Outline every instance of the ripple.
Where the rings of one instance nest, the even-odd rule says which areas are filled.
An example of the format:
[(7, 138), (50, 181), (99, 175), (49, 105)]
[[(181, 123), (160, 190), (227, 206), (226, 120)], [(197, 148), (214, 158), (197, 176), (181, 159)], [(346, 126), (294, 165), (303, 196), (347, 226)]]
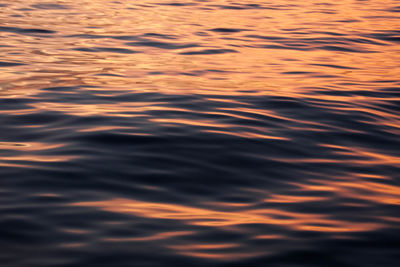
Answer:
[(164, 49), (181, 49), (186, 48), (197, 47), (200, 45), (194, 44), (179, 44), (163, 42), (151, 41), (140, 41), (136, 42), (132, 42), (126, 43), (126, 45), (131, 46), (137, 46), (152, 47)]
[(81, 47), (83, 48), (75, 48), (74, 50), (85, 52), (107, 52), (116, 53), (129, 54), (138, 53), (137, 51), (129, 50), (131, 49), (119, 48), (113, 48), (103, 47), (87, 48)]
[(0, 67), (10, 67), (17, 66), (26, 65), (22, 63), (10, 62), (0, 62)]
[(240, 29), (226, 28), (216, 28), (209, 30), (215, 32), (230, 33), (234, 33), (244, 31)]
[(207, 49), (203, 50), (197, 51), (192, 51), (182, 52), (179, 54), (184, 55), (205, 55), (216, 54), (233, 53), (237, 53), (237, 51), (232, 49)]
[(0, 47), (4, 53), (0, 65), (0, 227), (1, 262), (13, 266), (242, 266), (395, 266), (398, 260), (400, 233), (399, 229), (400, 117), (398, 25), (398, 2), (389, 0), (383, 5), (375, 1), (274, 1), (241, 2), (229, 1), (108, 1), (11, 1), (1, 5)]
[(0, 26), (0, 31), (4, 32), (8, 32), (22, 34), (53, 34), (57, 32), (50, 30), (46, 29), (32, 28), (26, 28), (10, 27), (6, 27), (2, 26), (1, 28)]
[(51, 10), (64, 9), (70, 9), (65, 5), (50, 3), (40, 3), (38, 4), (31, 5), (31, 7), (39, 9)]

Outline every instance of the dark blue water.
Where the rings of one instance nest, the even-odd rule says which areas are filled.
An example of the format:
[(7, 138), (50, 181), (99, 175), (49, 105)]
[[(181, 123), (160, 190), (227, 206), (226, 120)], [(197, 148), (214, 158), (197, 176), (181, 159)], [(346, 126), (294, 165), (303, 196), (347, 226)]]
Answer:
[(400, 6), (396, 0), (339, 1), (229, 1), (225, 0), (139, 1), (82, 0), (72, 1), (0, 1), (0, 266), (254, 266), (399, 266), (400, 260), (400, 120)]

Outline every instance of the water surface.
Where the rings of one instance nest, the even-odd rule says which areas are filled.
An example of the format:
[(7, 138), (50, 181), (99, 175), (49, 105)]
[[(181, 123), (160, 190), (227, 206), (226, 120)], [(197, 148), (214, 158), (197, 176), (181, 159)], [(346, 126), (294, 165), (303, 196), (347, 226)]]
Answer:
[(0, 1), (0, 226), (1, 266), (271, 266), (395, 266), (399, 265), (400, 235), (400, 137), (400, 6), (397, 0), (311, 0), (305, 1), (151, 0), (129, 1), (94, 0), (58, 1), (23, 0)]

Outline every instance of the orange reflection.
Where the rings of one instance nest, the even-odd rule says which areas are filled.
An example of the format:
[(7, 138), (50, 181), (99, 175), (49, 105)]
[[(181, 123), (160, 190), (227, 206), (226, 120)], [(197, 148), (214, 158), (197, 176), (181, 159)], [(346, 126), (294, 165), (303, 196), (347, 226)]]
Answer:
[[(208, 1), (179, 0), (181, 4), (196, 2), (196, 5), (161, 5), (154, 0), (128, 1), (87, 0), (63, 1), (67, 8), (50, 10), (30, 7), (39, 0), (11, 1), (1, 6), (0, 19), (3, 28), (34, 28), (52, 31), (47, 37), (19, 31), (0, 31), (1, 61), (15, 63), (11, 68), (0, 68), (0, 100), (21, 100), (21, 106), (16, 104), (14, 109), (0, 109), (0, 115), (15, 117), (43, 112), (58, 112), (66, 116), (99, 117), (126, 119), (136, 118), (151, 126), (189, 127), (204, 132), (250, 139), (281, 140), (301, 142), (308, 132), (328, 132), (333, 129), (328, 120), (298, 115), (294, 109), (272, 104), (270, 97), (286, 97), (316, 108), (323, 108), (331, 114), (364, 114), (359, 121), (371, 119), (368, 123), (381, 126), (384, 132), (400, 135), (399, 115), (385, 105), (399, 102), (398, 94), (380, 94), (388, 88), (398, 88), (400, 73), (400, 51), (396, 29), (400, 28), (398, 12), (389, 15), (385, 10), (398, 4), (397, 0), (365, 1), (344, 0), (306, 1), (248, 1), (264, 8), (240, 8), (245, 1), (218, 0)], [(358, 222), (338, 218), (328, 212), (306, 213), (292, 207), (338, 200), (340, 206), (367, 207), (374, 205), (400, 205), (400, 186), (393, 184), (393, 177), (378, 174), (348, 173), (339, 177), (325, 175), (324, 179), (293, 183), (296, 187), (296, 194), (275, 192), (268, 194), (262, 190), (252, 189), (261, 195), (257, 203), (202, 202), (199, 207), (180, 204), (160, 203), (120, 198), (100, 201), (71, 203), (72, 206), (91, 207), (102, 210), (153, 219), (167, 219), (196, 229), (201, 228), (236, 230), (249, 224), (280, 227), (290, 231), (311, 231), (345, 237), (354, 232), (371, 231), (399, 223), (399, 218), (386, 216)], [(270, 253), (246, 248), (242, 243), (209, 243), (182, 241), (185, 237), (197, 235), (196, 230), (160, 232), (147, 236), (107, 237), (106, 242), (137, 242), (166, 241), (164, 246), (187, 256), (221, 260), (253, 257)], [(400, 157), (383, 150), (343, 145), (319, 144), (322, 148), (332, 152), (329, 157), (272, 158), (273, 160), (295, 165), (306, 163), (343, 164), (348, 167), (383, 167), (400, 165)], [(0, 167), (37, 168), (57, 162), (75, 161), (78, 156), (52, 155), (40, 152), (55, 150), (69, 144), (22, 142), (0, 142)], [(134, 126), (82, 125), (75, 132), (122, 131), (126, 134), (151, 135), (150, 131), (142, 133), (139, 124)], [(270, 241), (288, 238), (282, 234), (254, 233), (248, 238), (254, 241)], [(182, 100), (175, 101), (174, 96), (198, 96), (205, 104)], [(335, 126), (334, 131), (359, 133), (364, 130)], [(47, 122), (28, 125), (17, 126), (26, 130), (38, 129)], [(61, 229), (68, 234), (84, 235), (88, 232), (75, 229)], [(70, 248), (84, 247), (85, 243), (74, 242), (61, 245)], [(382, 38), (372, 35), (389, 34), (395, 30), (395, 35)], [(148, 186), (147, 190), (158, 191), (164, 188)], [(216, 28), (229, 28), (231, 32), (215, 31)], [(275, 156), (267, 151), (259, 158)], [(215, 51), (222, 53), (211, 54), (194, 52)], [(274, 124), (270, 127), (262, 126), (264, 122)], [(233, 9), (220, 7), (234, 4)], [(351, 199), (343, 204), (340, 198)]]
[(23, 143), (9, 142), (0, 142), (0, 149), (9, 149), (21, 151), (39, 151), (52, 149), (59, 148), (64, 146), (66, 145), (60, 144), (53, 144), (34, 142), (27, 142)]
[[(178, 204), (159, 203), (119, 198), (101, 201), (71, 203), (70, 206), (89, 207), (97, 208), (106, 211), (120, 213), (147, 218), (174, 220), (182, 224), (223, 229), (227, 231), (242, 231), (247, 224), (259, 224), (279, 226), (291, 231), (303, 231), (324, 232), (339, 236), (339, 234), (344, 235), (339, 238), (350, 238), (349, 234), (355, 232), (373, 231), (385, 227), (384, 222), (391, 223), (397, 222), (396, 218), (387, 217), (383, 218), (381, 223), (373, 222), (348, 221), (330, 218), (329, 214), (314, 214), (288, 211), (270, 208), (265, 209), (248, 206), (241, 206), (226, 204), (227, 209), (235, 208), (237, 210), (221, 211), (210, 208), (201, 208)], [(242, 259), (274, 253), (274, 250), (266, 251), (248, 246), (243, 243), (203, 242), (190, 241), (200, 232), (194, 230), (190, 231), (180, 231), (162, 232), (143, 237), (131, 236), (103, 239), (109, 242), (142, 242), (171, 240), (167, 243), (161, 242), (166, 248), (173, 249), (176, 253), (188, 256), (219, 260), (233, 260)], [(253, 233), (246, 231), (249, 239), (271, 241), (290, 238), (284, 235)], [(318, 201), (318, 198), (294, 197), (275, 195), (265, 202), (271, 202)], [(179, 237), (191, 237), (187, 241)], [(225, 205), (218, 203), (220, 208)], [(207, 203), (212, 207), (214, 203)]]
[(263, 255), (264, 255), (268, 254), (264, 252), (250, 252), (244, 253), (236, 252), (228, 253), (208, 252), (194, 252), (190, 251), (185, 247), (184, 246), (183, 251), (179, 250), (178, 251), (179, 254), (187, 256), (203, 258), (209, 259), (220, 260), (227, 260), (231, 261), (234, 260), (239, 260), (247, 258), (250, 258)]
[(245, 131), (238, 131), (234, 132), (228, 131), (208, 130), (204, 130), (205, 132), (221, 134), (226, 135), (230, 135), (243, 138), (247, 138), (266, 139), (285, 140), (291, 140), (288, 138), (279, 136), (275, 136), (264, 134), (257, 133)]
[[(360, 147), (342, 146), (326, 144), (320, 144), (320, 146), (334, 149), (331, 154), (337, 155), (352, 156), (353, 158), (346, 158), (346, 164), (361, 165), (381, 165), (386, 164), (395, 166), (400, 165), (400, 158), (399, 156), (383, 154), (382, 152), (379, 153), (368, 149)], [(288, 158), (276, 158), (276, 160), (284, 162), (293, 163), (343, 163), (343, 159), (339, 158), (338, 159), (320, 158), (312, 158), (302, 158), (298, 159)]]
[(326, 200), (329, 198), (325, 197), (305, 196), (299, 196), (281, 195), (277, 195), (271, 194), (268, 199), (265, 199), (265, 202), (278, 203), (299, 203), (303, 202), (320, 201)]
[[(37, 168), (40, 166), (35, 166), (35, 163), (41, 163), (64, 162), (69, 161), (80, 158), (80, 156), (49, 155), (40, 155), (40, 152), (46, 151), (50, 151), (54, 149), (61, 148), (67, 144), (52, 144), (36, 142), (14, 143), (16, 142), (0, 142), (0, 151), (4, 150), (6, 153), (0, 156), (0, 166), (7, 167), (18, 167), (33, 168)], [(14, 152), (10, 156), (6, 154), (8, 150), (12, 152), (19, 151), (16, 156)]]
[(150, 236), (142, 237), (131, 237), (111, 238), (106, 238), (104, 239), (105, 241), (118, 242), (145, 241), (150, 241), (163, 240), (174, 237), (189, 235), (193, 234), (195, 232), (189, 231), (177, 231), (175, 232), (170, 232), (158, 233)]
[(329, 219), (329, 215), (319, 214), (312, 214), (292, 212), (276, 209), (251, 209), (236, 211), (219, 211), (211, 209), (199, 208), (182, 205), (174, 204), (156, 203), (125, 199), (113, 199), (104, 201), (72, 203), (73, 206), (86, 206), (99, 208), (103, 210), (149, 218), (178, 220), (185, 224), (212, 227), (223, 227), (247, 224), (260, 224), (283, 225), (294, 230), (302, 230), (323, 231), (342, 232), (369, 231), (383, 227), (376, 223), (356, 223)]
[[(38, 1), (29, 0), (21, 2), (16, 1), (2, 8), (0, 19), (7, 22), (7, 27), (18, 27), (25, 24), (55, 31), (46, 41), (33, 35), (17, 35), (11, 32), (1, 32), (7, 62), (25, 63), (0, 73), (1, 92), (12, 96), (31, 95), (48, 86), (59, 86), (88, 85), (112, 88), (117, 87), (140, 92), (147, 91), (171, 94), (204, 94), (215, 93), (227, 95), (241, 95), (246, 94), (296, 96), (304, 95), (321, 99), (321, 95), (308, 94), (310, 89), (328, 85), (336, 90), (348, 90), (342, 83), (352, 83), (351, 90), (375, 91), (375, 87), (366, 86), (365, 82), (384, 80), (396, 80), (400, 73), (398, 46), (386, 40), (371, 42), (367, 37), (359, 42), (354, 42), (344, 47), (376, 52), (358, 54), (319, 49), (315, 42), (319, 40), (346, 42), (334, 34), (338, 32), (347, 36), (344, 40), (356, 39), (373, 29), (377, 32), (392, 31), (400, 26), (398, 16), (386, 12), (391, 6), (396, 6), (396, 2), (391, 0), (357, 3), (353, 1), (327, 2), (336, 14), (328, 16), (323, 7), (314, 1), (303, 1), (288, 5), (287, 1), (281, 0), (270, 2), (262, 1), (256, 3), (267, 9), (225, 9), (218, 6), (232, 5), (231, 1), (220, 0), (197, 2), (197, 6), (156, 5), (155, 1), (145, 0), (139, 2), (115, 2), (99, 0), (68, 2), (68, 9), (51, 10), (33, 9), (26, 13), (22, 10)], [(152, 46), (130, 46), (137, 36), (145, 36), (146, 40), (176, 44), (178, 49), (164, 49)], [(183, 55), (179, 53), (205, 49), (234, 49), (237, 53), (206, 55)], [(210, 31), (214, 28), (226, 28), (241, 29), (244, 31), (228, 34)], [(329, 96), (331, 100), (364, 101), (360, 97), (344, 96)], [(178, 48), (183, 44), (197, 44), (197, 48)], [(83, 49), (100, 48), (109, 48), (89, 53)], [(17, 19), (10, 21), (8, 15), (22, 15)], [(386, 19), (365, 19), (380, 15)], [(135, 16), (131, 15), (128, 8), (135, 9)], [(26, 14), (36, 19), (27, 21)], [(118, 51), (132, 51), (132, 53), (118, 53)], [(161, 34), (149, 37), (148, 33)], [(342, 23), (350, 18), (352, 23)], [(308, 49), (288, 49), (304, 47)], [(115, 52), (111, 48), (121, 49)], [(70, 12), (75, 9), (80, 12)], [(307, 11), (306, 17), (302, 12)]]
[(79, 156), (55, 156), (33, 155), (31, 156), (15, 156), (1, 157), (1, 160), (10, 161), (22, 161), (41, 162), (53, 162), (68, 161), (70, 160), (79, 158)]
[[(292, 183), (297, 186), (298, 186), (300, 191), (307, 192), (333, 192), (339, 196), (356, 200), (364, 200), (369, 201), (372, 203), (376, 203), (396, 205), (400, 205), (400, 186), (394, 185), (388, 185), (380, 183), (367, 181), (360, 179), (353, 179), (353, 181), (333, 180), (309, 180), (310, 184), (296, 183)], [(367, 203), (362, 205), (368, 205), (368, 201)], [(353, 205), (352, 203), (347, 205)]]

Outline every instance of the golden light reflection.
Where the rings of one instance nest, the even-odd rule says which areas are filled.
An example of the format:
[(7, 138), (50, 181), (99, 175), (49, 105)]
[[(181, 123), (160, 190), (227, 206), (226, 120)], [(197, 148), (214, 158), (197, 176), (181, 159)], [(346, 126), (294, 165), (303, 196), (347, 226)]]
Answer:
[(11, 142), (0, 142), (0, 149), (9, 149), (21, 151), (39, 151), (53, 149), (59, 148), (64, 146), (66, 145), (60, 144), (54, 144), (35, 142), (27, 142), (23, 143)]
[[(341, 219), (332, 219), (329, 214), (318, 214), (288, 211), (282, 209), (268, 208), (257, 208), (257, 205), (238, 205), (219, 202), (215, 205), (211, 202), (205, 202), (210, 208), (187, 206), (189, 205), (150, 202), (127, 199), (118, 198), (103, 201), (81, 202), (71, 203), (70, 206), (95, 208), (106, 211), (153, 219), (164, 219), (173, 220), (180, 224), (191, 226), (209, 227), (227, 231), (243, 231), (247, 225), (259, 224), (282, 227), (286, 231), (306, 231), (328, 233), (337, 238), (344, 239), (351, 238), (351, 233), (372, 231), (386, 227), (385, 223), (392, 224), (397, 222), (399, 218), (387, 217), (381, 218), (381, 222), (369, 221), (356, 221)], [(235, 260), (267, 255), (275, 252), (275, 250), (266, 251), (253, 248), (241, 242), (226, 243), (219, 241), (197, 242), (188, 240), (195, 240), (195, 236), (200, 233), (194, 227), (189, 230), (160, 232), (147, 236), (106, 237), (103, 241), (112, 242), (146, 242), (157, 241), (181, 255), (225, 261)], [(265, 202), (297, 203), (302, 202), (326, 200), (326, 198), (275, 195), (271, 195)], [(284, 234), (271, 234), (256, 232), (250, 232), (245, 230), (249, 239), (272, 241), (290, 238)], [(386, 188), (381, 190), (393, 190), (392, 188)], [(179, 238), (191, 237), (187, 240)], [(217, 207), (223, 211), (210, 207)]]
[[(81, 158), (80, 156), (66, 155), (40, 155), (44, 151), (50, 151), (58, 149), (67, 145), (65, 144), (57, 144), (34, 142), (17, 143), (15, 142), (0, 142), (0, 152), (4, 152), (0, 157), (0, 166), (6, 167), (33, 168), (38, 168), (40, 167), (34, 164), (40, 163), (44, 163), (65, 162)], [(12, 153), (9, 155), (6, 154), (10, 151), (18, 151), (18, 154)]]
[[(245, 253), (237, 252), (228, 253), (220, 252), (212, 251), (214, 252), (207, 252), (189, 251), (191, 250), (184, 246), (182, 250), (177, 250), (178, 254), (184, 255), (186, 256), (202, 258), (218, 260), (226, 260), (230, 261), (235, 260), (240, 260), (264, 255), (264, 256), (269, 253), (263, 252), (249, 252)], [(174, 248), (176, 249), (177, 247), (170, 246), (170, 248)]]
[[(354, 121), (367, 126), (379, 125), (381, 132), (400, 135), (400, 121), (393, 107), (399, 102), (400, 52), (398, 42), (399, 12), (388, 13), (387, 9), (399, 5), (395, 0), (367, 1), (344, 0), (340, 1), (247, 1), (263, 8), (243, 8), (244, 2), (227, 0), (196, 1), (196, 5), (183, 5), (193, 0), (180, 0), (178, 5), (161, 3), (153, 0), (129, 1), (97, 0), (57, 1), (66, 7), (59, 9), (33, 8), (38, 0), (10, 1), (0, 7), (0, 47), (3, 53), (1, 63), (11, 63), (11, 67), (0, 66), (0, 100), (4, 100), (0, 115), (16, 123), (15, 128), (26, 131), (48, 129), (68, 132), (62, 121), (54, 127), (46, 122), (34, 123), (27, 115), (39, 113), (58, 113), (72, 119), (95, 116), (126, 122), (131, 126), (79, 124), (73, 131), (80, 134), (108, 131), (118, 131), (128, 135), (152, 135), (151, 128), (174, 127), (227, 136), (275, 142), (299, 143), (303, 140), (312, 141), (306, 134), (331, 133), (334, 140), (336, 132), (366, 134), (370, 129), (334, 125), (330, 122), (341, 122), (334, 115), (354, 115)], [(211, 201), (186, 205), (120, 198), (97, 201), (70, 203), (74, 207), (86, 207), (150, 219), (166, 219), (190, 229), (157, 232), (142, 236), (100, 236), (103, 242), (158, 242), (182, 255), (219, 260), (244, 259), (273, 253), (245, 247), (247, 241), (267, 242), (291, 238), (284, 233), (250, 233), (243, 242), (205, 242), (184, 240), (195, 237), (202, 229), (239, 231), (253, 224), (276, 227), (288, 232), (307, 231), (342, 238), (352, 238), (351, 234), (377, 230), (400, 223), (400, 218), (387, 215), (374, 215), (361, 221), (341, 218), (340, 212), (304, 212), (295, 208), (320, 203), (333, 203), (339, 207), (367, 208), (379, 205), (400, 206), (400, 188), (389, 175), (348, 171), (341, 175), (331, 175), (318, 168), (315, 172), (325, 179), (302, 179), (287, 183), (294, 187), (293, 191), (283, 192), (253, 188), (251, 192), (261, 196), (256, 203), (238, 203)], [(314, 142), (317, 147), (331, 154), (286, 157), (266, 151), (255, 156), (295, 166), (321, 164), (348, 168), (400, 166), (400, 156), (385, 149), (364, 147), (358, 144), (335, 145)], [(0, 142), (0, 167), (27, 168), (50, 168), (53, 163), (79, 161), (80, 157), (57, 153), (69, 144), (37, 142)], [(60, 232), (75, 235), (89, 235), (91, 230), (64, 228)], [(62, 247), (79, 249), (89, 244), (81, 242), (65, 242)], [(161, 186), (141, 186), (141, 190), (168, 191)], [(194, 96), (204, 102), (186, 101), (185, 96)], [(294, 100), (298, 106), (285, 103), (284, 98)], [(119, 227), (120, 222), (109, 222), (110, 226)], [(326, 116), (317, 114), (319, 108), (326, 112)], [(39, 29), (39, 33), (32, 32), (28, 29)]]
[(27, 156), (29, 155), (24, 155), (22, 156), (10, 156), (0, 157), (0, 160), (5, 161), (20, 161), (39, 162), (57, 162), (68, 161), (70, 160), (79, 158), (79, 156), (53, 156), (35, 155)]
[[(334, 155), (352, 156), (346, 159), (346, 164), (359, 165), (385, 165), (400, 166), (400, 157), (393, 155), (387, 155), (380, 152), (370, 151), (373, 149), (363, 148), (361, 147), (343, 146), (327, 144), (318, 144), (322, 147), (333, 148), (335, 150), (331, 152)], [(276, 160), (289, 163), (326, 163), (339, 164), (343, 162), (343, 158), (310, 158), (302, 158), (298, 159), (288, 158), (277, 158)]]
[[(358, 3), (349, 0), (333, 3), (335, 14), (330, 16), (323, 12), (323, 7), (314, 1), (302, 1), (290, 6), (283, 0), (260, 4), (268, 8), (268, 14), (262, 9), (253, 8), (236, 10), (221, 8), (217, 6), (232, 5), (230, 1), (217, 0), (210, 2), (198, 2), (196, 8), (189, 6), (158, 5), (154, 9), (154, 1), (146, 0), (139, 3), (116, 2), (103, 0), (68, 2), (68, 8), (81, 10), (71, 13), (69, 9), (50, 10), (42, 9), (33, 9), (26, 14), (22, 10), (37, 1), (29, 0), (2, 7), (3, 20), (11, 27), (24, 24), (26, 17), (15, 17), (11, 23), (7, 17), (8, 13), (35, 16), (35, 20), (30, 20), (31, 27), (53, 30), (52, 38), (44, 40), (28, 35), (19, 36), (9, 32), (1, 32), (3, 39), (0, 44), (7, 45), (7, 60), (26, 64), (0, 73), (2, 89), (19, 94), (36, 91), (32, 86), (45, 87), (44, 82), (61, 85), (82, 84), (113, 87), (117, 85), (129, 90), (160, 92), (168, 94), (221, 93), (228, 95), (259, 94), (267, 95), (271, 93), (294, 96), (307, 94), (307, 88), (315, 88), (328, 84), (340, 90), (346, 90), (340, 83), (353, 81), (352, 89), (372, 91), (376, 88), (367, 88), (365, 82), (384, 80), (396, 80), (400, 73), (398, 48), (388, 41), (380, 40), (379, 53), (350, 53), (319, 49), (315, 41), (322, 40), (345, 42), (335, 35), (340, 24), (340, 34), (348, 34), (350, 40), (373, 30), (384, 32), (398, 28), (400, 24), (396, 14), (388, 15), (386, 9), (393, 5), (393, 1)], [(125, 37), (132, 42), (138, 37), (149, 33), (163, 34), (159, 36), (147, 36), (145, 40), (180, 44), (191, 43), (202, 46), (196, 50), (211, 49), (234, 49), (238, 53), (230, 53), (211, 55), (180, 55), (184, 51), (193, 51), (192, 48), (165, 49), (149, 46), (128, 46)], [(349, 48), (374, 51), (379, 48), (366, 38), (364, 42), (352, 42)], [(243, 30), (237, 33), (227, 34), (209, 31), (214, 28), (230, 28)], [(93, 53), (73, 49), (99, 47), (111, 48)], [(277, 49), (276, 46), (289, 47), (303, 43), (307, 49)], [(367, 18), (379, 14), (386, 16), (384, 20), (372, 20)], [(295, 20), (299, 10), (308, 10), (307, 15)], [(332, 100), (356, 99), (352, 97), (330, 96)], [(132, 53), (113, 52), (112, 48), (123, 49)], [(305, 72), (289, 77), (281, 73), (295, 73)], [(307, 38), (303, 33), (310, 33), (314, 39)], [(126, 8), (134, 8), (134, 17)], [(20, 48), (22, 39), (24, 47), (23, 53)], [(349, 19), (353, 23), (339, 23)], [(172, 37), (165, 41), (162, 36)], [(330, 62), (322, 67), (321, 62)], [(85, 38), (86, 35), (99, 38)]]
[(72, 206), (84, 206), (98, 208), (102, 210), (119, 213), (130, 214), (136, 216), (148, 218), (177, 220), (185, 224), (192, 225), (212, 227), (222, 227), (235, 226), (247, 224), (258, 224), (277, 225), (284, 226), (293, 230), (331, 231), (332, 232), (347, 232), (368, 231), (378, 229), (383, 226), (377, 223), (357, 223), (330, 219), (329, 215), (319, 214), (311, 214), (287, 211), (278, 209), (264, 209), (256, 208), (237, 211), (219, 211), (211, 209), (200, 208), (183, 205), (147, 202), (135, 200), (123, 199), (112, 199), (103, 201), (71, 203)]
[[(358, 179), (353, 179), (349, 181), (337, 180), (311, 180), (307, 183), (292, 183), (300, 188), (298, 190), (305, 193), (310, 192), (331, 192), (336, 194), (341, 197), (357, 200), (363, 200), (368, 201), (371, 203), (375, 203), (395, 205), (400, 205), (400, 186), (396, 185), (390, 185)], [(368, 202), (363, 204), (368, 206)]]
[(282, 195), (278, 195), (273, 194), (269, 195), (269, 198), (265, 199), (265, 202), (276, 203), (297, 203), (315, 201), (321, 201), (330, 199), (326, 197), (306, 196), (298, 196)]

